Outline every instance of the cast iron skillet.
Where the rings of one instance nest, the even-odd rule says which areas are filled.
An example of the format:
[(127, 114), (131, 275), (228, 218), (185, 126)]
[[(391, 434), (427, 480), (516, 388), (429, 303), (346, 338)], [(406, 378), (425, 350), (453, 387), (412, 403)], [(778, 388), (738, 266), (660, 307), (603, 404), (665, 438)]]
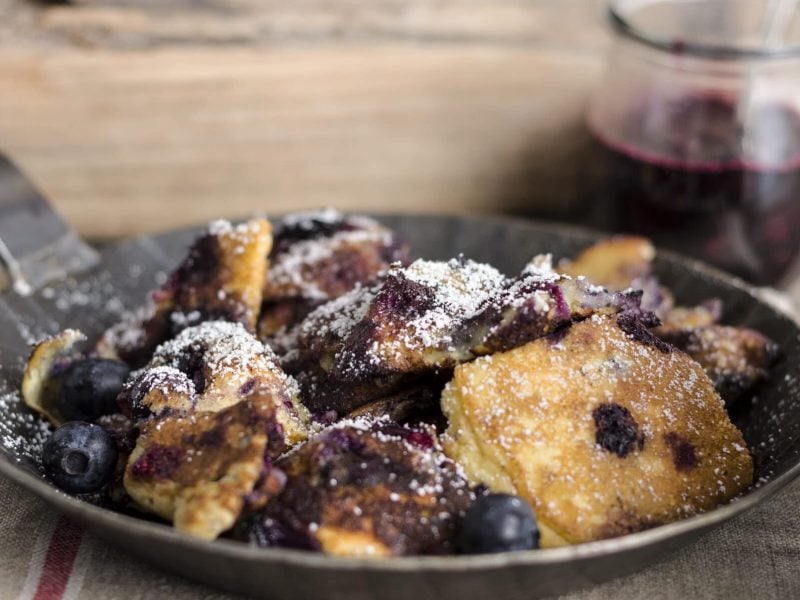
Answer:
[[(756, 457), (759, 485), (739, 500), (703, 515), (621, 538), (556, 549), (472, 557), (427, 557), (375, 560), (343, 559), (298, 551), (275, 549), (261, 550), (230, 541), (201, 542), (171, 530), (169, 526), (109, 511), (64, 495), (40, 477), (35, 456), (42, 437), (41, 423), (8, 394), (0, 404), (0, 472), (108, 541), (157, 566), (218, 588), (265, 598), (371, 598), (429, 600), (445, 597), (463, 600), (494, 598), (535, 598), (597, 583), (643, 568), (764, 500), (800, 474), (800, 345), (796, 323), (759, 300), (754, 289), (739, 280), (691, 260), (662, 251), (656, 262), (657, 271), (681, 301), (691, 303), (710, 297), (724, 298), (727, 321), (755, 327), (780, 343), (784, 355), (768, 383), (759, 388), (756, 402), (742, 409), (735, 417)], [(176, 264), (195, 232), (179, 231), (128, 241), (101, 251), (99, 265), (77, 277), (54, 283), (25, 298), (9, 290), (0, 295), (0, 394), (16, 391), (30, 340), (65, 326), (80, 327), (91, 336), (114, 320), (121, 305), (136, 306), (164, 272)], [(386, 216), (379, 219), (408, 236), (416, 255), (441, 260), (461, 253), (476, 260), (490, 262), (507, 273), (515, 273), (534, 253), (552, 252), (556, 257), (570, 255), (600, 236), (584, 230), (514, 219), (431, 216)]]

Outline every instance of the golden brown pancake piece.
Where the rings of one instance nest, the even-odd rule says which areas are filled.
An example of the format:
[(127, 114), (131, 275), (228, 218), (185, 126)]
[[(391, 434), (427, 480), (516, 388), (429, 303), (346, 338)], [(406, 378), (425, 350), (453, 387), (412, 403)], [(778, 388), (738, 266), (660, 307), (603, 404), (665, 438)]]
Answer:
[(150, 420), (144, 425), (127, 465), (124, 476), (124, 488), (139, 507), (174, 522), (176, 528), (197, 537), (212, 540), (233, 525), (247, 502), (260, 506), (281, 489), (284, 479), (271, 466), (269, 459), (274, 459), (286, 448), (281, 427), (275, 419), (273, 400), (269, 395), (256, 390), (248, 398), (237, 404), (216, 413), (200, 412), (187, 416), (169, 416)]
[(570, 261), (562, 261), (558, 270), (573, 277), (585, 276), (593, 283), (615, 290), (621, 290), (630, 286), (632, 280), (648, 275), (651, 270), (651, 264), (656, 252), (651, 242), (645, 238), (634, 236), (616, 236), (601, 241), (585, 249)]
[(730, 422), (721, 399), (701, 367), (688, 356), (657, 339), (634, 318), (622, 315), (605, 317), (596, 316), (571, 326), (561, 335), (537, 340), (511, 351), (479, 359), (456, 368), (454, 377), (442, 394), (442, 409), (451, 422), (444, 439), (447, 453), (462, 465), (473, 482), (483, 482), (494, 490), (517, 493), (529, 501), (545, 530), (543, 544), (587, 542), (641, 530), (706, 511), (742, 493), (753, 481), (753, 462), (740, 432)]
[(654, 312), (660, 319), (674, 306), (674, 299), (671, 292), (660, 284), (653, 272), (653, 262), (657, 251), (648, 239), (636, 236), (614, 236), (599, 241), (582, 251), (572, 260), (562, 260), (559, 265), (561, 271), (574, 277), (585, 277), (594, 284), (603, 286), (613, 291), (619, 291), (631, 288), (642, 292), (641, 309)]
[(60, 379), (54, 376), (53, 371), (58, 369), (60, 362), (61, 372), (76, 357), (81, 355), (75, 351), (75, 346), (86, 340), (86, 336), (78, 330), (72, 329), (66, 329), (55, 335), (47, 338), (35, 345), (28, 359), (23, 376), (21, 387), (21, 394), (26, 405), (38, 412), (52, 424), (58, 426), (64, 422), (56, 406), (60, 385)]
[(719, 299), (710, 299), (692, 307), (676, 306), (661, 314), (661, 324), (654, 330), (654, 334), (663, 338), (665, 334), (691, 329), (707, 327), (717, 324), (722, 317), (723, 306)]
[(694, 306), (675, 306), (671, 292), (659, 284), (652, 270), (652, 262), (655, 257), (655, 249), (647, 239), (633, 236), (621, 236), (602, 240), (581, 252), (573, 261), (562, 261), (561, 267), (568, 274), (585, 276), (594, 283), (617, 289), (630, 287), (643, 290), (642, 307), (655, 313), (662, 323), (652, 331), (655, 335), (685, 351), (702, 365), (725, 401), (730, 405), (750, 392), (755, 385), (767, 377), (768, 371), (778, 357), (778, 347), (774, 342), (752, 329), (719, 325), (724, 310), (721, 300), (713, 298)]

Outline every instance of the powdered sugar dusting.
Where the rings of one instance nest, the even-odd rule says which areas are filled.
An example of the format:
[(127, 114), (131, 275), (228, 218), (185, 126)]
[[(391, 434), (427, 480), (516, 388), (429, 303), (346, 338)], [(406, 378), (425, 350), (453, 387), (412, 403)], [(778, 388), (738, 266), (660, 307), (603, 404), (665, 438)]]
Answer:
[(18, 392), (0, 392), (0, 446), (15, 457), (17, 461), (26, 460), (38, 466), (43, 445), (50, 436), (51, 428), (47, 423), (37, 415), (22, 406), (22, 400)]
[(446, 262), (418, 260), (411, 264), (404, 272), (406, 278), (437, 290), (437, 304), (441, 305), (442, 310), (452, 311), (456, 317), (466, 318), (473, 315), (485, 300), (505, 281), (505, 277), (496, 269), (490, 265), (462, 258), (452, 259)]
[[(336, 354), (333, 368), (348, 377), (363, 378), (374, 368), (396, 369), (403, 362), (405, 369), (422, 367), (429, 360), (436, 361), (447, 357), (425, 354), (433, 352), (456, 352), (460, 349), (453, 337), (464, 322), (477, 313), (486, 301), (505, 281), (504, 276), (491, 266), (464, 259), (455, 259), (445, 262), (418, 260), (406, 268), (394, 264), (385, 275), (369, 286), (359, 286), (351, 292), (317, 308), (293, 331), (277, 340), (279, 347), (290, 349), (289, 361), (308, 348), (326, 348)], [(373, 328), (375, 336), (372, 340), (352, 335), (359, 328)]]
[(246, 330), (242, 324), (223, 321), (208, 321), (194, 327), (185, 329), (175, 338), (159, 346), (156, 350), (148, 368), (165, 366), (179, 369), (182, 360), (194, 353), (202, 356), (202, 360), (209, 370), (208, 379), (212, 380), (219, 379), (243, 384), (253, 374), (245, 366), (256, 364), (261, 368), (267, 368), (270, 373), (284, 382), (291, 394), (297, 395), (297, 383), (277, 366), (278, 360), (272, 349), (262, 343)]
[[(365, 417), (347, 418), (329, 426), (319, 433), (318, 439), (323, 439), (334, 431), (345, 431), (352, 430), (370, 435), (382, 444), (402, 444), (406, 454), (416, 456), (414, 463), (419, 475), (408, 482), (408, 488), (403, 495), (430, 496), (441, 498), (455, 493), (459, 495), (466, 494), (472, 495), (469, 484), (461, 466), (445, 454), (434, 428), (426, 425), (412, 427), (395, 425), (387, 416), (377, 418)], [(397, 476), (389, 473), (388, 484), (396, 489)], [(396, 491), (389, 500), (396, 502), (402, 498)], [(453, 515), (440, 514), (440, 518), (448, 518)], [(391, 464), (386, 466), (391, 469)]]
[[(442, 406), (449, 420), (446, 444), (452, 456), (469, 466), (470, 474), (479, 480), (487, 474), (526, 490), (535, 509), (576, 538), (625, 533), (628, 523), (615, 521), (617, 503), (624, 505), (634, 529), (688, 516), (731, 498), (750, 484), (750, 459), (738, 433), (728, 420), (721, 400), (699, 366), (680, 352), (664, 352), (626, 333), (616, 323), (616, 317), (596, 315), (571, 327), (558, 347), (543, 340), (504, 354), (482, 358), (461, 367), (442, 395)], [(597, 406), (610, 406), (629, 411), (641, 436), (632, 457), (620, 458), (598, 442), (599, 425), (592, 417)], [(609, 530), (588, 531), (603, 519), (608, 519)], [(542, 484), (549, 476), (562, 482), (557, 486)], [(669, 487), (677, 480), (682, 487)]]
[[(518, 278), (506, 279), (491, 266), (456, 259), (446, 262), (418, 261), (406, 268), (395, 266), (379, 275), (377, 282), (364, 282), (345, 295), (317, 308), (298, 328), (283, 337), (288, 348), (301, 336), (334, 350), (362, 325), (377, 305), (394, 328), (388, 336), (371, 336), (366, 358), (355, 353), (351, 356), (383, 365), (410, 351), (424, 353), (432, 350), (424, 369), (444, 354), (438, 350), (453, 350), (465, 341), (452, 333), (465, 321), (483, 316), (492, 308), (503, 320), (491, 322), (490, 332), (513, 319), (517, 313), (549, 315), (560, 304), (571, 308), (581, 305), (595, 310), (608, 302), (607, 290), (580, 277), (568, 278), (553, 271), (550, 255), (540, 255), (531, 260)], [(178, 355), (185, 357), (199, 347), (212, 375), (236, 385), (247, 383), (253, 372), (246, 367), (252, 360), (269, 369), (297, 395), (297, 384), (278, 367), (276, 355), (238, 324), (213, 322), (190, 328), (199, 316), (189, 311), (171, 316), (176, 329), (190, 327), (173, 340), (162, 345), (147, 370), (137, 372), (153, 385), (169, 380), (177, 394), (199, 395), (185, 365), (178, 369)], [(345, 216), (332, 209), (286, 216), (284, 224), (309, 235), (287, 236), (287, 250), (272, 257), (270, 273), (276, 283), (299, 288), (299, 296), (321, 301), (329, 298), (320, 283), (302, 275), (305, 266), (330, 260), (339, 244), (374, 244), (385, 247), (393, 243), (392, 233), (368, 218)], [(125, 281), (118, 290), (103, 273), (89, 280), (72, 280), (41, 290), (41, 314), (27, 313), (13, 322), (19, 334), (32, 343), (74, 318), (92, 332), (123, 315), (124, 288), (137, 286)], [(627, 334), (627, 340), (603, 338), (596, 345), (597, 351), (612, 356), (604, 361), (587, 360), (561, 378), (564, 385), (581, 378), (594, 384), (592, 401), (603, 402), (609, 399), (600, 386), (629, 379), (632, 368), (642, 372), (641, 381), (661, 380), (681, 359), (680, 353), (659, 354)], [(798, 394), (796, 381), (785, 382), (778, 376), (777, 388), (769, 387), (770, 399), (760, 403), (756, 397), (743, 427), (749, 439), (761, 441), (755, 448), (761, 460), (761, 484), (773, 475), (767, 466), (784, 457), (790, 428), (797, 429), (790, 409)], [(659, 434), (656, 419), (672, 429), (685, 428), (686, 435), (705, 434), (705, 424), (680, 413), (704, 410), (713, 401), (699, 392), (704, 375), (696, 369), (661, 386), (670, 399), (657, 416), (640, 416), (652, 408), (645, 394), (634, 391), (623, 398), (637, 418), (647, 444), (652, 444)], [(16, 456), (36, 462), (51, 428), (21, 404), (18, 392), (5, 391), (0, 377), (0, 446)], [(509, 419), (517, 426), (503, 429), (494, 436), (499, 448), (510, 449), (523, 438), (544, 456), (552, 448), (541, 447), (536, 428), (519, 421), (510, 405), (529, 383), (523, 375), (524, 367), (506, 375), (515, 385), (493, 403), (486, 424)], [(365, 418), (341, 420), (326, 431), (349, 428), (368, 432), (382, 442), (401, 442), (409, 453), (426, 455), (433, 461), (448, 461), (434, 435), (434, 450), (423, 450), (396, 430), (381, 430), (389, 422)], [(407, 281), (417, 285), (424, 300), (419, 311), (409, 310), (396, 319), (391, 303), (375, 305), (382, 293)], [(549, 366), (562, 367), (572, 359), (562, 334), (546, 340)], [(221, 220), (209, 224), (208, 233), (217, 236), (249, 236), (253, 230)], [(713, 484), (700, 495), (727, 494), (741, 482), (741, 477), (727, 482), (721, 468)], [(660, 494), (648, 468), (641, 480), (641, 496), (656, 500)], [(734, 456), (747, 451), (739, 441), (728, 441), (718, 448), (721, 455)], [(419, 494), (442, 494), (442, 488), (412, 481), (407, 490)], [(122, 337), (115, 345), (135, 345), (140, 331), (129, 329), (111, 333)], [(464, 390), (487, 394), (486, 379), (474, 378), (464, 381)], [(560, 400), (553, 394), (543, 396), (535, 410), (545, 415)], [(694, 513), (692, 494), (685, 494), (676, 510), (684, 516)], [(592, 421), (578, 417), (565, 427), (574, 434)], [(135, 265), (123, 268), (134, 281), (142, 276), (143, 270)], [(472, 363), (491, 369), (496, 357), (487, 356)], [(579, 316), (567, 314), (571, 324), (587, 316), (588, 308)], [(594, 315), (589, 323), (600, 324), (607, 318)], [(558, 514), (557, 503), (547, 502), (547, 509)], [(389, 499), (401, 501), (405, 487)], [(579, 473), (569, 472), (563, 479), (574, 481)], [(353, 513), (360, 516), (364, 506), (354, 506)], [(701, 456), (701, 461), (716, 460), (719, 456)], [(547, 379), (547, 367), (535, 376)], [(773, 392), (784, 399), (774, 401)], [(387, 322), (376, 319), (381, 328)], [(160, 284), (167, 279), (162, 271)]]
[(202, 346), (211, 364), (218, 365), (222, 368), (230, 368), (235, 363), (241, 363), (257, 355), (264, 353), (271, 357), (271, 351), (262, 344), (239, 323), (223, 321), (208, 321), (193, 327), (185, 329), (173, 339), (161, 344), (154, 353), (153, 362), (157, 363), (162, 360), (168, 361), (170, 357), (181, 354), (195, 346)]
[[(366, 317), (371, 302), (380, 286), (376, 284), (366, 287), (359, 284), (352, 291), (317, 308), (301, 323), (296, 333), (302, 336), (321, 335), (329, 335), (337, 339), (344, 339), (356, 324)], [(289, 331), (283, 345), (291, 346), (292, 342), (288, 340), (295, 334)]]
[(535, 255), (527, 264), (522, 271), (522, 275), (532, 275), (549, 278), (554, 278), (557, 274), (553, 268), (553, 258), (551, 253)]
[(316, 229), (318, 223), (324, 223), (330, 225), (334, 225), (343, 223), (347, 223), (358, 229), (371, 229), (378, 228), (385, 229), (379, 222), (369, 216), (356, 214), (346, 214), (332, 207), (327, 207), (320, 209), (290, 213), (282, 216), (278, 224), (279, 227), (290, 227), (296, 229), (312, 231)]
[(166, 365), (162, 365), (145, 369), (137, 372), (137, 382), (147, 389), (160, 386), (168, 386), (171, 393), (179, 394), (191, 397), (196, 393), (194, 383), (189, 379), (180, 371), (174, 367)]
[(242, 236), (247, 236), (250, 234), (259, 232), (258, 220), (251, 220), (240, 224), (234, 225), (228, 220), (220, 219), (210, 222), (208, 229), (208, 233), (213, 236), (233, 235)]
[(120, 321), (109, 328), (104, 332), (102, 340), (105, 345), (109, 348), (124, 350), (129, 350), (139, 347), (144, 341), (146, 334), (142, 326), (143, 322), (155, 313), (156, 307), (151, 297), (146, 302), (136, 309), (125, 313), (120, 317)]
[(332, 259), (336, 252), (345, 248), (368, 244), (376, 246), (389, 246), (393, 241), (393, 234), (389, 231), (382, 228), (375, 230), (349, 230), (336, 232), (332, 236), (299, 241), (291, 244), (287, 250), (272, 257), (268, 273), (269, 285), (288, 287), (294, 295), (313, 300), (323, 300), (329, 297), (328, 293), (320, 287), (316, 271), (318, 265)]
[[(452, 343), (452, 335), (460, 324), (474, 316), (505, 281), (505, 277), (492, 266), (468, 260), (454, 259), (447, 262), (417, 260), (401, 273), (410, 280), (421, 284), (433, 291), (433, 300), (428, 309), (408, 323), (406, 335), (398, 342), (405, 348), (415, 348), (450, 347)], [(400, 272), (393, 272), (390, 276), (399, 276)]]
[[(630, 304), (614, 294), (593, 294), (567, 276), (554, 273), (549, 267), (550, 259), (544, 256), (532, 261), (526, 273), (510, 280), (492, 266), (461, 258), (444, 261), (417, 260), (407, 267), (394, 265), (374, 283), (360, 287), (316, 309), (293, 330), (276, 338), (275, 344), (284, 354), (284, 364), (293, 372), (310, 357), (322, 355), (331, 362), (322, 368), (334, 377), (350, 381), (365, 381), (379, 372), (402, 373), (419, 372), (436, 367), (451, 366), (491, 351), (509, 349), (551, 332), (572, 318), (581, 319), (596, 311), (608, 313), (618, 312)], [(316, 389), (308, 393), (325, 394)]]

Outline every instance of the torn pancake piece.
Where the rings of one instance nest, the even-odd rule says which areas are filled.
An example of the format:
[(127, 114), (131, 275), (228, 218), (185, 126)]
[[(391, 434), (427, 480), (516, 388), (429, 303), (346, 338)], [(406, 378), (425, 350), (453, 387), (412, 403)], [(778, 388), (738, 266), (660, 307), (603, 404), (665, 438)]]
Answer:
[(493, 267), (467, 260), (439, 262), (417, 260), (406, 268), (397, 266), (368, 286), (359, 286), (351, 292), (322, 305), (279, 341), (278, 350), (284, 352), (282, 363), (287, 372), (297, 377), (304, 403), (314, 412), (333, 410), (344, 415), (373, 400), (390, 395), (408, 385), (410, 380), (441, 367), (451, 366), (470, 350), (454, 338), (461, 325), (479, 309), (481, 303), (503, 283), (504, 277)]
[(654, 312), (660, 319), (674, 307), (674, 299), (672, 293), (660, 283), (653, 271), (653, 261), (656, 256), (656, 250), (651, 241), (645, 238), (636, 236), (613, 236), (601, 240), (583, 250), (573, 260), (563, 260), (559, 262), (559, 270), (564, 273), (573, 277), (586, 277), (591, 283), (602, 286), (612, 291), (620, 291), (629, 289), (642, 290), (641, 306), (644, 310)]
[(661, 322), (653, 331), (655, 335), (685, 351), (702, 365), (728, 406), (749, 394), (758, 383), (766, 378), (779, 353), (778, 345), (760, 333), (745, 327), (733, 327), (720, 324), (723, 314), (723, 302), (714, 297), (692, 306), (676, 306), (670, 291), (659, 283), (653, 271), (653, 260), (657, 252), (648, 239), (632, 236), (619, 236), (599, 241), (583, 251), (572, 261), (562, 261), (561, 266), (565, 272), (574, 275), (584, 275), (593, 282), (617, 291), (628, 287), (642, 290), (642, 308), (655, 312)]
[(759, 332), (745, 327), (734, 327), (714, 324), (693, 328), (657, 333), (660, 337), (684, 351), (703, 367), (727, 405), (731, 406), (748, 393), (760, 382), (768, 377), (769, 371), (779, 357), (780, 351), (776, 343)]
[(206, 232), (198, 237), (191, 246), (185, 259), (169, 277), (163, 287), (152, 294), (152, 304), (107, 331), (98, 343), (98, 353), (103, 356), (121, 359), (135, 368), (145, 364), (157, 346), (186, 328), (207, 321), (219, 320), (241, 323), (248, 331), (255, 332), (267, 269), (267, 257), (272, 245), (271, 224), (266, 219), (253, 219), (237, 226), (223, 220), (212, 222)]
[(573, 277), (585, 276), (594, 283), (615, 290), (621, 290), (631, 286), (632, 282), (651, 275), (652, 263), (656, 255), (656, 250), (649, 239), (635, 236), (614, 236), (600, 241), (584, 249), (574, 259), (561, 261), (558, 268), (562, 272)]
[(394, 263), (406, 264), (410, 262), (408, 245), (395, 232), (368, 217), (345, 215), (331, 209), (321, 211), (288, 215), (276, 223), (274, 231), (274, 243), (264, 288), (264, 300), (298, 298), (321, 301), (337, 297), (353, 289), (357, 283), (369, 281)]
[(368, 283), (395, 263), (406, 265), (410, 262), (409, 246), (396, 232), (365, 216), (345, 215), (331, 208), (320, 211), (291, 214), (276, 222), (274, 232), (274, 242), (264, 289), (264, 301), (259, 319), (258, 330), (260, 339), (267, 340), (279, 332), (296, 324), (314, 309), (327, 301), (351, 291), (356, 285)]
[(458, 367), (442, 395), (442, 408), (450, 423), (444, 438), (446, 452), (463, 467), (473, 483), (483, 483), (494, 491), (518, 494), (530, 502), (543, 529), (542, 545), (586, 542), (634, 532), (706, 511), (741, 494), (753, 481), (753, 461), (740, 432), (733, 426), (711, 381), (695, 361), (652, 335), (639, 320), (623, 314), (614, 316), (595, 316), (574, 324), (559, 335), (542, 338), (508, 352), (488, 356)]
[(44, 339), (34, 346), (26, 364), (21, 385), (21, 394), (25, 404), (43, 416), (54, 426), (62, 424), (64, 420), (57, 407), (57, 400), (60, 388), (61, 376), (70, 364), (84, 355), (76, 351), (76, 346), (88, 338), (77, 329), (65, 329), (57, 334)]
[(276, 463), (287, 475), (286, 486), (281, 494), (269, 502), (261, 511), (243, 519), (233, 532), (235, 537), (260, 546), (286, 546), (320, 550), (337, 556), (370, 557), (451, 553), (460, 518), (475, 496), (455, 463), (443, 455), (433, 429), (404, 427), (385, 419), (358, 418), (345, 420), (330, 427)]
[(217, 412), (196, 412), (186, 416), (166, 416), (145, 422), (127, 464), (123, 480), (126, 491), (139, 507), (173, 522), (177, 529), (199, 538), (211, 540), (233, 526), (246, 505), (257, 509), (282, 489), (284, 478), (271, 462), (287, 449), (281, 425), (275, 418), (274, 402), (269, 390), (255, 389), (241, 402)]
[(282, 370), (273, 351), (262, 343), (241, 324), (222, 321), (208, 321), (199, 325), (185, 329), (175, 338), (159, 346), (147, 366), (134, 374), (120, 396), (120, 401), (126, 414), (134, 418), (144, 418), (172, 413), (178, 414), (190, 412), (216, 412), (239, 402), (255, 388), (268, 395), (274, 405), (276, 419), (282, 426), (288, 443), (295, 444), (307, 437), (308, 412), (299, 400), (299, 390), (295, 381)]

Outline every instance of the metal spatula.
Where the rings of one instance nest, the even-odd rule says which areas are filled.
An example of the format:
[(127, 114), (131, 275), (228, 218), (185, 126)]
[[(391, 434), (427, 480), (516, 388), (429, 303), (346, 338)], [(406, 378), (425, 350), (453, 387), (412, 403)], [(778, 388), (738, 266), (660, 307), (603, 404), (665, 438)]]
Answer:
[(51, 281), (91, 268), (98, 263), (98, 254), (82, 241), (72, 229), (52, 209), (50, 204), (8, 157), (0, 152), (0, 292), (10, 287), (19, 294), (26, 295)]

